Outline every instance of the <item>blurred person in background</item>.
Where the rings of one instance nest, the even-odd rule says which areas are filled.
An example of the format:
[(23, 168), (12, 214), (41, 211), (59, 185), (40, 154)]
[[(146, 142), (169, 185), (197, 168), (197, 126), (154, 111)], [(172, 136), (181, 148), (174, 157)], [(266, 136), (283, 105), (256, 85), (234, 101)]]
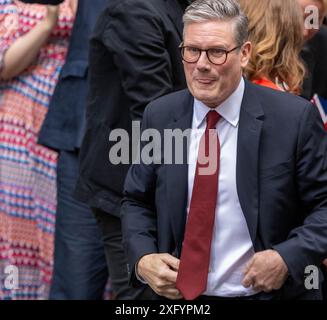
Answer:
[(303, 15), (303, 29), (304, 43), (301, 56), (305, 62), (307, 68), (307, 72), (303, 86), (302, 96), (310, 100), (318, 90), (320, 95), (327, 97), (327, 86), (326, 79), (327, 73), (326, 71), (327, 65), (322, 57), (325, 57), (327, 48), (327, 28), (323, 25), (323, 21), (326, 11), (327, 5), (325, 0), (296, 0), (301, 7)]
[(39, 137), (39, 143), (58, 151), (59, 153), (57, 171), (57, 190), (58, 202), (56, 216), (54, 270), (50, 294), (50, 299), (82, 299), (90, 300), (102, 298), (108, 277), (104, 248), (100, 231), (95, 218), (90, 208), (85, 204), (74, 199), (73, 192), (77, 180), (78, 170), (78, 157), (85, 124), (86, 95), (88, 88), (87, 80), (88, 68), (89, 40), (97, 18), (100, 13), (105, 7), (107, 0), (79, 0), (77, 12), (65, 63), (60, 74), (59, 80), (49, 106), (49, 111), (43, 124)]
[[(325, 125), (327, 131), (327, 64), (326, 60), (327, 52), (327, 26), (322, 23), (326, 22), (327, 4), (327, 0), (297, 0), (301, 7), (303, 13), (304, 29), (303, 27), (304, 43), (303, 48), (301, 52), (301, 56), (305, 62), (307, 70), (307, 73), (303, 85), (302, 96), (310, 100), (317, 106)], [(323, 263), (323, 271), (325, 279), (323, 289), (324, 295), (324, 299), (327, 300), (327, 274), (326, 270), (327, 266), (327, 258)], [(313, 11), (315, 7), (317, 11)], [(312, 17), (308, 17), (310, 13)]]
[(294, 6), (294, 0), (239, 0), (240, 5), (247, 16), (249, 20), (249, 39), (253, 45), (250, 60), (244, 71), (247, 78), (255, 83), (300, 95), (305, 69), (299, 57), (303, 42), (302, 33), (302, 19), (299, 14), (300, 10), (297, 6)]
[[(141, 121), (145, 106), (154, 99), (164, 94), (184, 88), (186, 84), (178, 47), (182, 40), (182, 16), (188, 0), (111, 0), (98, 20), (90, 43), (89, 88), (86, 116), (86, 129), (79, 155), (79, 175), (75, 195), (77, 199), (92, 207), (102, 232), (107, 260), (113, 292), (117, 299), (148, 299), (147, 286), (129, 287), (129, 276), (133, 270), (129, 268), (122, 244), (120, 209), (123, 187), (129, 164), (123, 163), (114, 164), (110, 162), (109, 151), (115, 142), (109, 140), (110, 132), (116, 129), (123, 129), (132, 137), (132, 121)], [(123, 142), (125, 147), (132, 149), (132, 139)]]
[[(0, 299), (48, 299), (53, 263), (54, 229), (56, 206), (56, 171), (57, 153), (37, 143), (38, 134), (47, 111), (49, 102), (65, 59), (74, 17), (75, 1), (66, 0), (59, 6), (27, 4), (14, 0), (0, 0), (0, 147), (1, 151), (0, 162)], [(4, 279), (8, 266), (15, 266), (18, 283), (8, 287)]]
[(323, 21), (327, 8), (327, 0), (297, 0), (301, 7), (303, 12), (303, 28), (304, 42), (301, 54), (306, 66), (307, 71), (303, 86), (302, 96), (309, 100), (312, 100), (318, 108), (327, 129), (327, 65), (326, 61), (327, 51), (327, 27), (323, 25)]

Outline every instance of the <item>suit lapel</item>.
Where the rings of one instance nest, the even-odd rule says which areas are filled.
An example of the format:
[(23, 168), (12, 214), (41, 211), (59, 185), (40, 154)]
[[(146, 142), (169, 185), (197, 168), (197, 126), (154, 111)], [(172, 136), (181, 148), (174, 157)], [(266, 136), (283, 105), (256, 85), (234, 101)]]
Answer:
[(258, 222), (259, 208), (258, 172), (259, 168), (259, 151), (260, 139), (263, 121), (262, 121), (264, 113), (253, 89), (253, 85), (246, 81), (245, 90), (241, 108), (240, 117), (238, 136), (237, 157), (237, 165), (236, 172), (237, 188), (240, 204), (244, 214), (252, 241), (255, 246), (255, 242)]
[[(187, 193), (188, 191), (188, 168), (187, 159), (188, 159), (186, 138), (184, 139), (183, 148), (183, 164), (174, 164), (175, 154), (173, 150), (173, 164), (166, 165), (167, 183), (167, 197), (170, 219), (172, 226), (174, 237), (178, 252), (177, 253), (179, 256), (181, 249), (186, 220)], [(190, 93), (187, 90), (187, 95), (181, 103), (183, 105), (182, 112), (178, 114), (174, 120), (167, 129), (179, 129), (183, 131), (191, 128), (192, 124), (193, 110), (193, 104), (194, 100)], [(189, 139), (187, 139), (188, 143)]]

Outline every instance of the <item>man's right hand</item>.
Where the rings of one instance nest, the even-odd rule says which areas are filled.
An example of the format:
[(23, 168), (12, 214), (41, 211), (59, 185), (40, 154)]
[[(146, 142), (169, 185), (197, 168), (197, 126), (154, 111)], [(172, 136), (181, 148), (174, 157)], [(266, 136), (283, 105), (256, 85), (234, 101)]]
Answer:
[(144, 279), (147, 283), (158, 295), (166, 297), (166, 298), (175, 300), (183, 298), (179, 291), (176, 287), (176, 282), (179, 265), (179, 259), (169, 254), (149, 254), (142, 257), (139, 261), (137, 265), (137, 272), (140, 277)]

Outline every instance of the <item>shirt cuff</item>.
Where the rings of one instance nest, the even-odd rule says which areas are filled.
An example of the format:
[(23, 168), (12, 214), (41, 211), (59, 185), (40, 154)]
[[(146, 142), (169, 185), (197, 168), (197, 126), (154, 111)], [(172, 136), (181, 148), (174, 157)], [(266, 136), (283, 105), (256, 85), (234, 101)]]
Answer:
[(138, 261), (135, 266), (135, 275), (138, 281), (139, 281), (144, 284), (148, 284), (147, 283), (141, 276), (140, 277), (137, 271)]

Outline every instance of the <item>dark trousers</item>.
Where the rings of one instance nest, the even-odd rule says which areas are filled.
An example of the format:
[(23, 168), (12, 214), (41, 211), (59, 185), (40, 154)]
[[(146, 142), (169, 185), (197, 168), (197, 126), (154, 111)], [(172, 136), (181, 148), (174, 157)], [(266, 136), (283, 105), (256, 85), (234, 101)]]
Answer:
[(55, 244), (54, 267), (53, 278), (50, 293), (50, 299), (55, 300), (89, 300), (102, 299), (108, 278), (104, 248), (100, 231), (95, 218), (90, 208), (84, 204), (75, 200), (72, 196), (72, 194), (76, 184), (78, 172), (78, 153), (62, 151), (59, 156), (57, 174), (57, 192), (58, 200), (55, 235)]
[(119, 300), (145, 300), (154, 298), (151, 290), (146, 286), (138, 288), (133, 288), (129, 286), (128, 282), (127, 259), (126, 259), (122, 243), (122, 239), (121, 222), (119, 218), (114, 216), (99, 209), (93, 208), (93, 212), (95, 213), (98, 223), (102, 231), (102, 236), (104, 244), (108, 267), (110, 273), (112, 289), (116, 299)]

